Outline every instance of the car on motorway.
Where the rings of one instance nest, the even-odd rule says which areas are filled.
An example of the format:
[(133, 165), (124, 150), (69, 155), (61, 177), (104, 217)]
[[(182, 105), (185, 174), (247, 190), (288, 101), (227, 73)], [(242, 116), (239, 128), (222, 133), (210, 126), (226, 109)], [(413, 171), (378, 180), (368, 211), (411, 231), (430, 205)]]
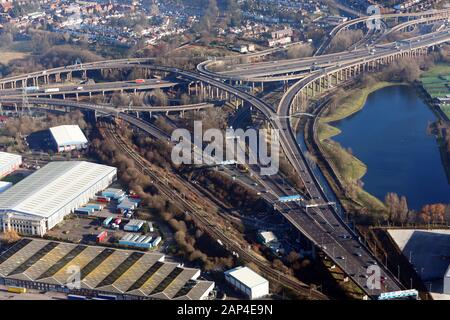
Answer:
[(355, 252), (354, 255), (358, 257), (362, 257), (362, 254), (359, 252)]
[(345, 256), (341, 256), (337, 257), (337, 259), (344, 260), (346, 259)]

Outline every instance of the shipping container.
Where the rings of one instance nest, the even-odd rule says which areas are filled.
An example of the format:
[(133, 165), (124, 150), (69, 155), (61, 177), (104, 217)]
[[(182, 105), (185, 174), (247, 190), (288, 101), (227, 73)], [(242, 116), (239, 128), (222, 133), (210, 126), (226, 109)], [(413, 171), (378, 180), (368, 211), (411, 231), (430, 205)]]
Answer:
[(7, 288), (7, 291), (13, 293), (17, 293), (22, 294), (20, 293), (25, 293), (27, 292), (26, 288), (23, 287), (11, 286)]
[(106, 226), (108, 226), (111, 222), (113, 218), (114, 217), (108, 217), (103, 221), (103, 225)]
[(135, 83), (140, 84), (141, 84), (145, 83), (145, 79), (137, 79), (136, 78)]
[(152, 240), (152, 236), (148, 236), (141, 242), (144, 243), (150, 243)]
[(159, 236), (152, 242), (152, 246), (155, 247), (161, 242), (162, 238)]
[(125, 235), (122, 239), (122, 240), (127, 241), (129, 241), (134, 235), (129, 233)]
[(99, 211), (103, 209), (103, 206), (99, 204), (90, 204), (86, 205), (87, 208), (91, 208), (95, 210), (95, 211)]
[(97, 196), (96, 200), (97, 202), (108, 203), (112, 200), (111, 199), (110, 197), (101, 196)]
[(120, 218), (116, 218), (115, 220), (115, 224), (120, 225), (120, 224), (122, 221), (122, 219)]
[(135, 235), (128, 241), (134, 242), (141, 236), (139, 235)]
[(141, 235), (143, 236), (139, 236), (135, 241), (139, 243), (143, 241), (146, 237), (147, 236)]
[(85, 208), (79, 208), (75, 210), (74, 213), (77, 214), (90, 215), (93, 211), (93, 209)]
[(98, 236), (97, 234), (97, 243), (101, 243), (102, 242), (107, 238), (108, 234), (106, 231), (102, 231)]

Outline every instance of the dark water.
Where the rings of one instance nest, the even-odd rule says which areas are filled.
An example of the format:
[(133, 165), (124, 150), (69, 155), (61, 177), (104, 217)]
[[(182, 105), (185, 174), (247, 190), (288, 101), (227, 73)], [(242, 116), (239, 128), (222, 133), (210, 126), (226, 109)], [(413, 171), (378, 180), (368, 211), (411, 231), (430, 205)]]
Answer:
[(365, 106), (361, 111), (345, 119), (334, 123), (343, 133), (332, 138), (346, 148), (350, 147), (355, 155), (367, 165), (368, 169), (366, 175), (362, 178), (365, 190), (383, 200), (387, 192), (395, 192), (400, 195), (406, 196), (410, 208), (419, 209), (424, 205), (430, 203), (450, 203), (450, 188), (441, 159), (437, 142), (434, 136), (426, 134), (428, 123), (435, 121), (436, 117), (429, 108), (417, 95), (414, 88), (406, 86), (395, 86), (381, 89), (373, 93), (369, 96)]

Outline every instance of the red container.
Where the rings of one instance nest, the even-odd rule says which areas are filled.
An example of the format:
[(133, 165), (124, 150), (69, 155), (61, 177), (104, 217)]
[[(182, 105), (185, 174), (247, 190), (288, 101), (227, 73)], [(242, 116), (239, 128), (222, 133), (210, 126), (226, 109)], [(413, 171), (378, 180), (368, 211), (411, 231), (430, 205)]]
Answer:
[(97, 202), (108, 203), (110, 202), (110, 198), (106, 197), (97, 197)]
[(136, 78), (135, 83), (140, 84), (141, 84), (145, 83), (145, 80), (143, 79), (137, 79)]
[(116, 218), (115, 220), (115, 224), (120, 225), (121, 221), (122, 222), (121, 218)]
[(102, 231), (101, 233), (97, 235), (97, 243), (103, 242), (106, 238), (108, 235), (109, 234), (105, 231)]

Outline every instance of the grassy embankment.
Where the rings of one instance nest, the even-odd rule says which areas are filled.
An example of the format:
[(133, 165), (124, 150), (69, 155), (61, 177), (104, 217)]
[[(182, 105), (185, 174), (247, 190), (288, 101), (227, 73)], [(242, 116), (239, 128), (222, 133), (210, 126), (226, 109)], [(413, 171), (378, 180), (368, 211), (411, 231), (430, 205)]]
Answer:
[[(450, 94), (450, 63), (439, 63), (425, 72), (421, 75), (420, 80), (425, 90), (429, 93), (432, 98), (444, 97)], [(441, 107), (442, 111), (450, 118), (450, 104), (443, 105), (442, 103)]]
[(0, 48), (0, 63), (4, 64), (8, 64), (10, 61), (24, 58), (30, 55), (32, 51), (31, 46), (31, 42), (29, 41), (15, 41), (10, 45), (6, 47)]
[[(363, 108), (369, 95), (373, 92), (385, 87), (399, 84), (400, 83), (382, 82), (378, 82), (368, 87), (354, 89), (348, 94), (340, 99), (338, 103), (340, 106), (319, 120), (318, 129), (318, 137), (327, 158), (331, 160), (339, 175), (343, 183), (347, 185), (360, 179), (364, 176), (367, 170), (366, 165), (337, 143), (330, 139), (340, 133), (339, 129), (331, 125), (330, 123), (343, 119), (357, 112)], [(355, 196), (354, 200), (370, 210), (381, 211), (385, 211), (385, 206), (380, 200), (368, 193), (358, 186), (353, 186)]]

